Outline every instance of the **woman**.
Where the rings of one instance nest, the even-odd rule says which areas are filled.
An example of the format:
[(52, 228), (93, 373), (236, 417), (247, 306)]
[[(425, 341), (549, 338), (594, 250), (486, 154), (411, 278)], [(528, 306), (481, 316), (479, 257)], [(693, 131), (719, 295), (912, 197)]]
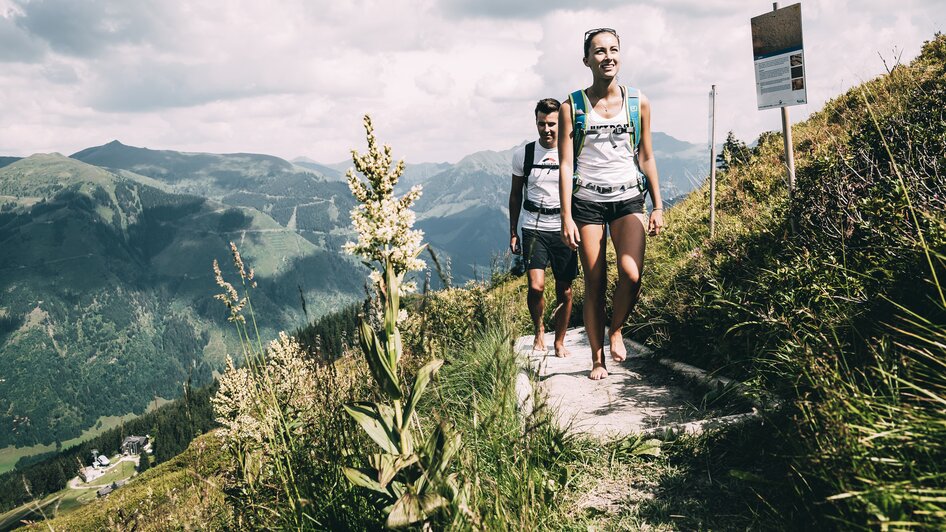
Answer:
[[(617, 257), (618, 281), (615, 291), (609, 332), (610, 356), (616, 362), (622, 362), (627, 356), (620, 329), (636, 303), (640, 291), (646, 235), (658, 235), (663, 225), (662, 206), (651, 138), (649, 101), (638, 90), (620, 86), (617, 77), (621, 66), (620, 41), (615, 29), (601, 28), (585, 32), (583, 63), (591, 70), (593, 80), (590, 87), (572, 94), (561, 107), (558, 146), (560, 165), (560, 186), (562, 238), (572, 249), (579, 249), (585, 284), (584, 321), (592, 352), (592, 368), (589, 377), (594, 380), (604, 379), (608, 374), (604, 354), (605, 310), (605, 292), (607, 284), (606, 245), (609, 230)], [(644, 213), (644, 200), (649, 191), (654, 206), (648, 220)]]

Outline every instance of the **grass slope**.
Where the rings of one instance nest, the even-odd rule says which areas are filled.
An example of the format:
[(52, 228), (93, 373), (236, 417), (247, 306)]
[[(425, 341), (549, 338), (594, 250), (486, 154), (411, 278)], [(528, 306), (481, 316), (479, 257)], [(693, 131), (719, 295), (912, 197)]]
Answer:
[(225, 453), (220, 449), (219, 439), (213, 432), (196, 439), (184, 453), (133, 478), (131, 482), (109, 494), (106, 498), (83, 505), (65, 515), (33, 525), (28, 529), (57, 530), (93, 530), (116, 529), (156, 530), (179, 529), (227, 529), (232, 527), (223, 500), (223, 477)]
[(708, 190), (698, 191), (668, 212), (668, 231), (649, 245), (647, 278), (635, 328), (642, 337), (674, 356), (765, 387), (790, 399), (788, 409), (776, 421), (781, 442), (770, 454), (749, 455), (746, 460), (784, 462), (784, 475), (755, 482), (760, 491), (769, 483), (792, 485), (792, 496), (763, 496), (788, 523), (842, 527), (943, 527), (946, 450), (943, 446), (943, 332), (946, 304), (942, 300), (946, 246), (946, 159), (946, 125), (941, 116), (946, 103), (946, 37), (938, 36), (926, 44), (919, 58), (828, 102), (825, 108), (793, 128), (798, 189), (790, 200), (785, 192), (781, 136), (764, 134), (747, 159), (737, 161), (719, 178), (716, 236), (708, 237)]
[[(421, 407), (424, 424), (445, 421), (462, 435), (464, 443), (458, 461), (461, 478), (469, 484), (469, 515), (451, 528), (496, 530), (679, 529), (758, 529), (766, 526), (767, 510), (745, 478), (755, 474), (744, 470), (742, 455), (765, 444), (759, 430), (710, 438), (680, 440), (664, 447), (659, 457), (641, 453), (638, 441), (631, 439), (605, 445), (569, 435), (549, 422), (548, 411), (540, 405), (535, 416), (523, 421), (516, 411), (515, 377), (519, 370), (506, 327), (521, 320), (508, 312), (523, 313), (522, 282), (503, 283), (489, 292), (454, 290), (435, 296), (432, 305), (440, 311), (449, 306), (452, 314), (431, 332), (446, 332), (452, 322), (465, 331), (443, 346), (448, 361)], [(253, 495), (239, 489), (236, 463), (220, 447), (215, 433), (196, 440), (185, 454), (144, 474), (103, 501), (96, 501), (67, 516), (44, 523), (55, 529), (94, 527), (197, 528), (211, 530), (232, 528), (248, 506), (258, 506), (266, 514), (280, 508), (280, 502), (267, 500), (260, 491)], [(342, 484), (329, 489), (313, 487), (321, 496), (311, 507), (318, 524), (315, 529), (352, 530), (377, 529), (380, 515), (365, 498), (366, 494)], [(311, 434), (311, 443), (330, 438), (348, 439), (358, 434), (345, 416)], [(336, 468), (350, 459), (324, 455), (325, 448), (316, 444), (308, 452), (319, 467)], [(278, 527), (280, 516), (274, 512), (266, 523), (244, 523), (245, 528)], [(488, 308), (502, 311), (481, 313), (472, 305), (474, 297), (483, 297)], [(339, 372), (353, 363), (364, 364), (350, 355), (342, 359)], [(296, 470), (296, 478), (312, 480), (313, 471)], [(355, 372), (366, 378), (364, 367)], [(465, 338), (465, 347), (453, 342)]]

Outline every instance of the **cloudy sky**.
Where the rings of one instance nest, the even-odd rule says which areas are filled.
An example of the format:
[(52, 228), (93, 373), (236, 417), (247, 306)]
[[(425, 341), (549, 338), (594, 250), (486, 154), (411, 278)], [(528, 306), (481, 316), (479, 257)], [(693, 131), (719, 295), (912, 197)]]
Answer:
[[(187, 151), (268, 153), (287, 158), (306, 156), (326, 163), (344, 160), (350, 147), (363, 148), (360, 116), (371, 113), (381, 139), (410, 162), (455, 161), (473, 151), (506, 149), (533, 135), (532, 110), (535, 99), (550, 96), (559, 98), (590, 83), (590, 73), (581, 63), (583, 30), (602, 26), (615, 27), (623, 38), (621, 82), (639, 87), (653, 100), (653, 128), (687, 141), (706, 143), (707, 91), (714, 82), (718, 89), (718, 130), (732, 130), (749, 142), (762, 131), (780, 128), (778, 110), (756, 111), (749, 19), (771, 9), (771, 2), (735, 0), (598, 1), (591, 8), (581, 1), (541, 0), (308, 0), (247, 1), (233, 0), (0, 0), (0, 156), (56, 151), (67, 154), (116, 139), (130, 145)], [(914, 58), (924, 41), (946, 26), (946, 0), (805, 0), (802, 7), (810, 104), (791, 108), (793, 121), (801, 120), (843, 90), (885, 71), (885, 66)]]

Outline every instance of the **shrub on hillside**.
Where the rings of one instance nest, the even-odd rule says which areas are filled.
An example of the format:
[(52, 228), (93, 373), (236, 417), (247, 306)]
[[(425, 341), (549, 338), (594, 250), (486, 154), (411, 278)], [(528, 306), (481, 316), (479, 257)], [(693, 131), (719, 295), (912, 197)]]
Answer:
[[(218, 265), (214, 263), (218, 285), (224, 290), (217, 298), (225, 302), (241, 339), (244, 366), (238, 368), (229, 360), (227, 372), (220, 377), (220, 389), (212, 401), (217, 420), (223, 428), (218, 434), (230, 456), (233, 470), (227, 492), (238, 528), (304, 528), (317, 522), (322, 528), (366, 528), (373, 523), (365, 498), (354, 496), (341, 500), (338, 494), (348, 491), (337, 461), (350, 447), (365, 445), (367, 440), (356, 432), (342, 410), (343, 403), (367, 398), (366, 371), (348, 355), (327, 363), (319, 362), (304, 351), (298, 340), (283, 333), (264, 350), (256, 328), (249, 291), (255, 285), (253, 269), (248, 271), (236, 247), (230, 244), (235, 268), (240, 278), (242, 292), (224, 280)], [(308, 501), (322, 501), (317, 506)]]
[(465, 287), (445, 289), (425, 294), (420, 305), (419, 311), (408, 323), (407, 327), (415, 341), (417, 349), (429, 348), (440, 349), (469, 341), (486, 322), (489, 311), (487, 296), (487, 288), (484, 284), (470, 281)]

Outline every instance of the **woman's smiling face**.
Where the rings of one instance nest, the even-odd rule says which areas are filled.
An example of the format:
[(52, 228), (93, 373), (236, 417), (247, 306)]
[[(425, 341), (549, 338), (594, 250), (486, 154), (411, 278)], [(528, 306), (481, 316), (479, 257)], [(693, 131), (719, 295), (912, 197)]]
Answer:
[(595, 77), (608, 78), (612, 78), (616, 76), (619, 70), (620, 44), (617, 37), (613, 34), (609, 32), (602, 32), (595, 35), (591, 41), (588, 54), (584, 59), (584, 64), (591, 69)]

